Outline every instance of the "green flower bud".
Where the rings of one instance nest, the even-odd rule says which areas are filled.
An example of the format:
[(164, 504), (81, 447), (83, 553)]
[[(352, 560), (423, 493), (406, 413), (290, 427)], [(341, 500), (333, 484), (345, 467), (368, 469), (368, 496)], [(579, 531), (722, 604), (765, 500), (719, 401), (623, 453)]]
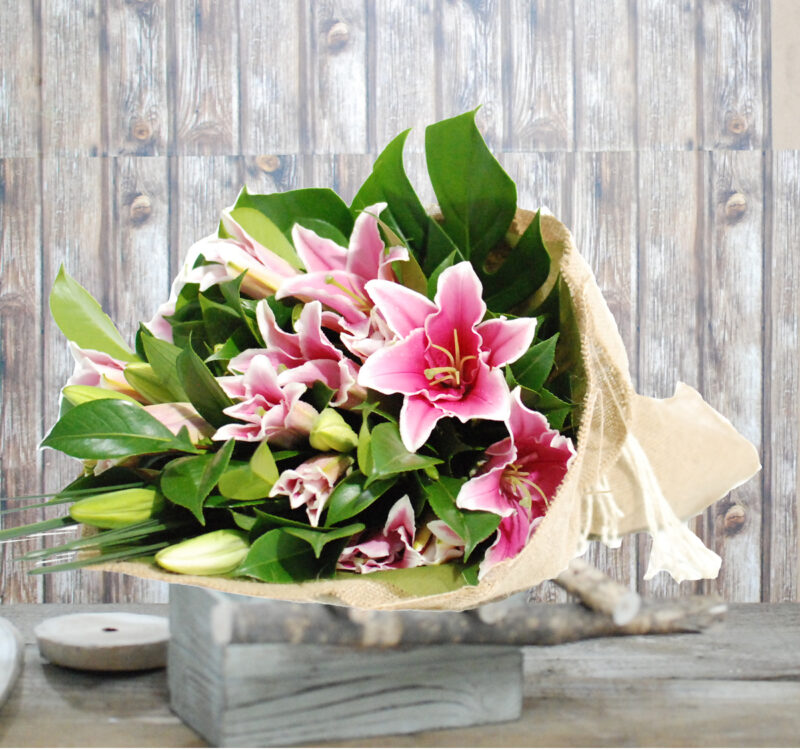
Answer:
[(112, 399), (123, 400), (138, 403), (135, 399), (125, 393), (95, 386), (77, 385), (65, 386), (62, 391), (64, 397), (71, 405), (76, 406), (91, 401), (101, 399)]
[(82, 499), (72, 505), (69, 512), (71, 517), (77, 522), (101, 528), (119, 528), (147, 520), (164, 507), (163, 497), (153, 488), (133, 488), (104, 493)]
[(247, 534), (243, 531), (228, 529), (222, 529), (192, 538), (160, 550), (155, 556), (156, 563), (161, 567), (171, 572), (194, 575), (220, 575), (234, 571), (246, 557), (249, 549)]
[(352, 450), (358, 445), (358, 436), (349, 426), (338, 412), (332, 408), (325, 408), (313, 422), (309, 437), (309, 441), (312, 447), (321, 451), (330, 451), (347, 452)]

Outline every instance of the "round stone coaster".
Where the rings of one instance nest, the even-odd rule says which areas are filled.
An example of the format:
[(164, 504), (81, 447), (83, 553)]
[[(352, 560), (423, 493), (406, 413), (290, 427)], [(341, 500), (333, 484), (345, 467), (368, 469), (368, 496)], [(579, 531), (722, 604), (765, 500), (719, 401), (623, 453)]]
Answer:
[(1, 707), (10, 694), (18, 678), (22, 668), (23, 652), (21, 636), (14, 626), (4, 618), (0, 618), (0, 705)]
[(168, 618), (122, 612), (72, 614), (48, 619), (39, 624), (34, 631), (41, 655), (53, 664), (76, 669), (102, 671), (133, 671), (160, 668), (166, 665), (169, 631)]

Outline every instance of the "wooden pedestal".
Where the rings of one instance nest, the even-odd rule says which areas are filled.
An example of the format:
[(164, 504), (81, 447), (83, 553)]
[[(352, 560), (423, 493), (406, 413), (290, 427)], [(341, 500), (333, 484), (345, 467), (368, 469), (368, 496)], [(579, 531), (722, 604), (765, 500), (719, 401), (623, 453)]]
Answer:
[[(402, 733), (514, 720), (520, 717), (522, 702), (522, 655), (519, 647), (444, 643), (438, 645), (361, 648), (280, 642), (284, 635), (258, 628), (261, 612), (285, 609), (286, 617), (302, 620), (304, 610), (325, 605), (293, 605), (225, 594), (194, 587), (173, 585), (170, 590), (170, 641), (168, 661), (168, 675), (172, 710), (210, 742), (219, 746), (269, 746)], [(343, 622), (349, 611), (340, 610)], [(327, 627), (336, 627), (336, 616)]]

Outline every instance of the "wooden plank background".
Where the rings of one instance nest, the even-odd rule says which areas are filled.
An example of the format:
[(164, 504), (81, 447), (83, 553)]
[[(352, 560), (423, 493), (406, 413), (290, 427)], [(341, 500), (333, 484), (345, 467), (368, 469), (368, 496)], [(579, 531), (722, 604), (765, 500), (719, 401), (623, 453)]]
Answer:
[[(765, 471), (693, 521), (693, 527), (725, 560), (717, 582), (674, 584), (663, 575), (644, 585), (648, 539), (628, 539), (620, 550), (592, 549), (591, 560), (649, 595), (711, 590), (735, 601), (785, 601), (799, 598), (797, 472), (799, 443), (800, 153), (772, 148), (772, 121), (790, 123), (781, 86), (798, 73), (787, 48), (772, 46), (773, 28), (786, 28), (791, 2), (746, 0), (414, 0), (327, 0), (263, 2), (256, 0), (30, 0), (0, 8), (0, 497), (57, 488), (76, 470), (73, 462), (35, 447), (56, 416), (58, 390), (72, 369), (65, 343), (49, 319), (46, 294), (61, 263), (97, 296), (127, 336), (166, 297), (170, 279), (190, 244), (214, 229), (220, 209), (232, 202), (242, 182), (260, 192), (329, 184), (349, 200), (392, 135), (410, 126), (408, 171), (426, 202), (433, 198), (424, 170), (422, 126), (483, 103), (478, 119), (489, 143), (518, 184), (521, 206), (547, 205), (572, 228), (619, 324), (639, 391), (646, 395), (668, 397), (678, 379), (695, 386), (760, 448)], [(91, 573), (58, 574), (42, 581), (13, 560), (26, 546), (14, 543), (0, 551), (0, 601), (165, 601), (162, 585)], [(554, 601), (564, 595), (545, 584), (537, 596)], [(13, 515), (15, 522), (43, 517), (35, 510)], [(782, 80), (773, 80), (772, 56), (779, 57)]]

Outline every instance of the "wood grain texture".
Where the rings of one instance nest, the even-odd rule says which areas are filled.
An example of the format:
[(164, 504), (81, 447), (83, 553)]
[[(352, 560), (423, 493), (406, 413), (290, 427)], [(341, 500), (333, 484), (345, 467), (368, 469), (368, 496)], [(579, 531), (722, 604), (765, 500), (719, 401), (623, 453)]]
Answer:
[(800, 441), (797, 416), (800, 412), (800, 332), (797, 327), (800, 316), (800, 256), (796, 241), (800, 234), (800, 151), (775, 153), (771, 160), (771, 193), (773, 197), (765, 264), (765, 292), (769, 297), (765, 304), (767, 362), (765, 363), (764, 406), (767, 416), (765, 431), (770, 440), (764, 451), (764, 520), (762, 597), (771, 601), (796, 601), (800, 595), (800, 553), (798, 505), (798, 456)]
[(701, 137), (701, 147), (743, 149), (760, 148), (769, 144), (764, 107), (765, 91), (763, 85), (764, 53), (762, 35), (762, 20), (768, 4), (754, 0), (712, 0), (698, 4), (701, 15), (702, 53), (698, 63), (702, 69), (702, 89), (703, 113)]
[(42, 152), (44, 156), (96, 156), (104, 154), (107, 142), (101, 58), (101, 41), (103, 34), (101, 4), (96, 0), (41, 0), (41, 49), (48, 52), (42, 55), (41, 71), (42, 123)]
[[(704, 268), (702, 364), (702, 388), (710, 404), (727, 416), (738, 430), (762, 452), (763, 282), (763, 153), (727, 151), (709, 154), (706, 174), (710, 193), (706, 202)], [(706, 514), (705, 541), (723, 557), (723, 565), (719, 578), (706, 584), (708, 589), (741, 601), (759, 601), (761, 594), (761, 570), (762, 479), (759, 475), (710, 508)]]
[(304, 3), (292, 2), (271, 2), (267, 13), (261, 0), (239, 0), (239, 41), (238, 76), (240, 85), (238, 106), (241, 120), (241, 152), (247, 154), (296, 153), (307, 147), (307, 109), (305, 81)]
[(574, 75), (574, 31), (571, 5), (563, 0), (539, 0), (523, 3), (505, 0), (504, 4), (503, 79), (505, 124), (503, 144), (505, 149), (528, 150), (570, 150), (574, 144)]
[(39, 74), (39, 46), (41, 39), (38, 17), (33, 3), (8, 3), (0, 12), (0, 70), (2, 74), (2, 84), (0, 88), (0, 157), (29, 157), (38, 155), (40, 148), (40, 102), (38, 84)]
[(437, 25), (440, 29), (439, 44), (446, 57), (446, 63), (440, 66), (441, 86), (439, 117), (452, 117), (480, 106), (476, 120), (489, 147), (494, 150), (500, 149), (503, 141), (502, 24), (501, 0), (453, 0), (438, 4), (441, 18)]
[(309, 31), (309, 58), (308, 103), (313, 152), (326, 154), (363, 152), (368, 149), (367, 94), (367, 59), (366, 6), (364, 0), (317, 0), (310, 5)]
[(696, 28), (697, 0), (645, 0), (636, 4), (638, 129), (637, 142), (638, 148), (671, 149), (694, 149), (697, 143), (697, 102), (696, 87), (691, 84), (697, 79)]
[[(36, 450), (40, 435), (43, 398), (42, 371), (42, 352), (38, 333), (42, 324), (41, 267), (41, 235), (40, 178), (37, 160), (23, 158), (0, 160), (0, 374), (0, 498), (38, 493), (41, 488), (42, 455)], [(4, 604), (23, 601), (36, 601), (41, 595), (42, 581), (25, 575), (26, 568), (12, 559), (39, 546), (39, 539), (0, 544), (0, 601)], [(41, 520), (41, 512), (36, 509), (0, 516), (1, 527), (31, 523)], [(0, 508), (25, 507), (26, 501), (0, 501)]]
[[(701, 371), (701, 340), (703, 321), (698, 305), (702, 292), (705, 247), (703, 229), (704, 216), (698, 209), (706, 199), (704, 177), (705, 161), (697, 152), (655, 151), (639, 154), (638, 202), (639, 220), (639, 294), (640, 306), (638, 320), (639, 346), (639, 392), (649, 397), (668, 398), (673, 394), (677, 382), (682, 381), (694, 387), (700, 387)], [(650, 537), (643, 534), (639, 538), (639, 591), (649, 596), (677, 597), (693, 593), (698, 585), (688, 581), (678, 584), (663, 571), (650, 581), (640, 580), (647, 568), (651, 545)], [(701, 517), (690, 522), (690, 528), (702, 536), (703, 521)]]
[(114, 0), (105, 6), (107, 58), (108, 63), (106, 88), (109, 136), (108, 150), (110, 154), (166, 155), (169, 138), (169, 120), (167, 100), (167, 42), (166, 3), (161, 0), (151, 0), (132, 2), (128, 0)]
[(235, 14), (229, 11), (231, 6), (209, 0), (175, 0), (167, 5), (171, 12), (171, 29), (169, 71), (172, 82), (170, 87), (172, 116), (170, 153), (190, 155), (237, 154), (239, 147), (238, 26)]
[[(637, 246), (636, 170), (637, 154), (629, 152), (581, 152), (575, 155), (572, 203), (573, 217), (572, 229), (577, 247), (594, 272), (600, 289), (616, 322), (629, 356), (634, 385), (637, 378), (636, 356), (637, 346), (635, 334), (638, 311), (637, 277), (638, 271)], [(635, 539), (629, 536), (623, 539), (621, 547), (617, 549), (608, 548), (598, 542), (592, 542), (586, 560), (613, 578), (635, 588), (637, 571), (637, 552)]]
[(574, 89), (576, 138), (574, 143), (578, 149), (594, 151), (634, 148), (636, 129), (635, 28), (633, 14), (629, 0), (608, 0), (602, 3), (596, 3), (589, 0), (573, 0), (575, 67)]

